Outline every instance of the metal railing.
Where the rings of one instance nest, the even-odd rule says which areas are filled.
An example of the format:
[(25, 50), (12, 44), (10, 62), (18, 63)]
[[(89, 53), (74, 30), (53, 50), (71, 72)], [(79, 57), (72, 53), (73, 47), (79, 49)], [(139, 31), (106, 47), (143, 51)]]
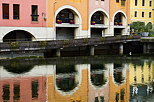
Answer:
[(16, 51), (33, 50), (39, 50), (52, 49), (65, 48), (69, 47), (86, 46), (93, 46), (102, 44), (119, 43), (123, 43), (133, 41), (140, 41), (140, 36), (124, 35), (123, 36), (119, 36), (105, 37), (88, 38), (73, 39), (61, 40), (56, 40), (40, 41), (24, 41), (10, 42), (6, 42), (0, 43), (0, 51)]

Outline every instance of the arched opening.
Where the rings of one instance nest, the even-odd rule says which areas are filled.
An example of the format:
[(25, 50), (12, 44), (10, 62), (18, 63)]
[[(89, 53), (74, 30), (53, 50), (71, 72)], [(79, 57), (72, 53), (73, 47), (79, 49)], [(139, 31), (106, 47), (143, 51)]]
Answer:
[(79, 15), (78, 17), (77, 13), (70, 9), (64, 9), (62, 10), (57, 14), (56, 19), (56, 39), (59, 40), (73, 39), (76, 38), (77, 35), (79, 35)]
[(79, 83), (79, 79), (76, 77), (79, 77), (77, 73), (76, 69), (74, 65), (57, 65), (56, 68), (56, 85), (58, 88), (58, 90), (60, 90), (64, 92), (69, 92), (77, 87), (78, 83)]
[(34, 36), (28, 32), (23, 30), (16, 30), (12, 31), (6, 34), (3, 38), (3, 42), (8, 42), (21, 41), (32, 41), (34, 38)]
[(114, 80), (116, 84), (122, 84), (124, 81), (125, 79), (123, 70), (124, 72), (123, 68), (124, 69), (122, 66), (122, 64), (118, 64), (114, 63)]
[(127, 23), (125, 15), (122, 13), (120, 12), (116, 14), (114, 18), (114, 36), (119, 35), (125, 35), (124, 32), (125, 34), (126, 25), (126, 21)]
[(91, 18), (91, 19), (90, 23), (91, 22), (90, 28), (91, 26), (90, 30), (91, 28), (91, 36), (92, 38), (96, 37), (100, 37), (105, 36), (106, 32), (107, 34), (108, 26), (108, 19), (107, 15), (103, 12), (102, 11), (98, 11), (94, 13)]
[(100, 87), (106, 84), (107, 80), (107, 79), (106, 75), (107, 77), (106, 70), (106, 69), (103, 64), (91, 64), (91, 71), (90, 75), (92, 84), (97, 87)]

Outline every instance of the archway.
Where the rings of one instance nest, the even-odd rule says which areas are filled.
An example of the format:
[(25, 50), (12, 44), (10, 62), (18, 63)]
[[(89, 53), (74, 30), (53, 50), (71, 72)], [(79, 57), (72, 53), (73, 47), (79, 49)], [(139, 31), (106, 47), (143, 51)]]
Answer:
[(31, 40), (35, 39), (33, 35), (26, 31), (22, 30), (15, 30), (13, 31), (12, 31), (6, 34), (3, 38), (3, 42), (7, 42), (20, 41), (33, 41)]
[(126, 16), (121, 12), (119, 12), (115, 14), (114, 19), (114, 36), (119, 35), (125, 35), (126, 31), (125, 33), (125, 30), (127, 26), (127, 21)]
[(124, 83), (125, 79), (124, 73), (124, 69), (122, 64), (118, 64), (114, 63), (114, 74), (113, 72), (114, 78), (114, 82), (119, 85), (120, 84)]
[(80, 31), (79, 29), (80, 29), (79, 23), (80, 23), (79, 15), (73, 10), (69, 8), (65, 8), (61, 10), (56, 16), (56, 39), (59, 40), (73, 39), (77, 37), (79, 35)]
[(77, 69), (76, 71), (75, 65), (57, 65), (56, 68), (56, 86), (58, 89), (59, 90), (63, 92), (69, 92), (75, 89), (79, 83), (79, 81), (77, 77), (79, 77), (78, 74)]
[(99, 88), (106, 84), (107, 80), (107, 75), (105, 66), (102, 64), (91, 64), (91, 68), (90, 71), (91, 69), (90, 73), (90, 77), (92, 85), (93, 85), (98, 88)]
[(107, 14), (105, 12), (98, 10), (100, 11), (97, 11), (94, 13), (93, 14), (91, 17), (90, 24), (90, 33), (92, 38), (97, 37), (101, 37), (106, 35), (107, 32), (108, 34), (108, 28), (109, 28), (108, 24), (109, 20)]

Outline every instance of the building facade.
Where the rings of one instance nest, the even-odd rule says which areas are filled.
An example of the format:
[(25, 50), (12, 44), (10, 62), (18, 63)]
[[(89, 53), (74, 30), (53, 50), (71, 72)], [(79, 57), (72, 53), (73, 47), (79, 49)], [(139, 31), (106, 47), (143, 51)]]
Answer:
[(138, 21), (143, 22), (145, 22), (145, 24), (151, 23), (152, 25), (154, 23), (154, 19), (153, 21), (154, 17), (153, 7), (154, 8), (153, 0), (130, 0), (130, 15), (131, 23), (134, 22)]
[[(15, 41), (27, 41), (54, 40), (61, 40), (72, 39), (85, 38), (102, 37), (107, 36), (124, 35), (128, 35), (129, 26), (129, 0), (120, 0), (122, 1), (116, 0), (67, 0), (63, 1), (59, 0), (46, 0), (44, 1), (40, 0), (32, 1), (34, 0), (24, 1), (20, 1), (2, 0), (1, 2), (0, 0), (1, 5), (0, 10), (0, 15), (2, 15), (0, 18), (0, 41), (2, 42)], [(116, 5), (114, 6), (111, 5)]]

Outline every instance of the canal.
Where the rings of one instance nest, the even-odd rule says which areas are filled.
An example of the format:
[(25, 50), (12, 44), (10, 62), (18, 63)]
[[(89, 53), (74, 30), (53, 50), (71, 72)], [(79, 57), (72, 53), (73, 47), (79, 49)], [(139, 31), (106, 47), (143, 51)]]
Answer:
[(125, 57), (115, 56), (109, 56), (75, 57), (66, 58), (38, 59), (24, 59), (4, 60), (0, 60), (0, 102), (154, 102), (154, 57), (135, 57), (129, 56)]

